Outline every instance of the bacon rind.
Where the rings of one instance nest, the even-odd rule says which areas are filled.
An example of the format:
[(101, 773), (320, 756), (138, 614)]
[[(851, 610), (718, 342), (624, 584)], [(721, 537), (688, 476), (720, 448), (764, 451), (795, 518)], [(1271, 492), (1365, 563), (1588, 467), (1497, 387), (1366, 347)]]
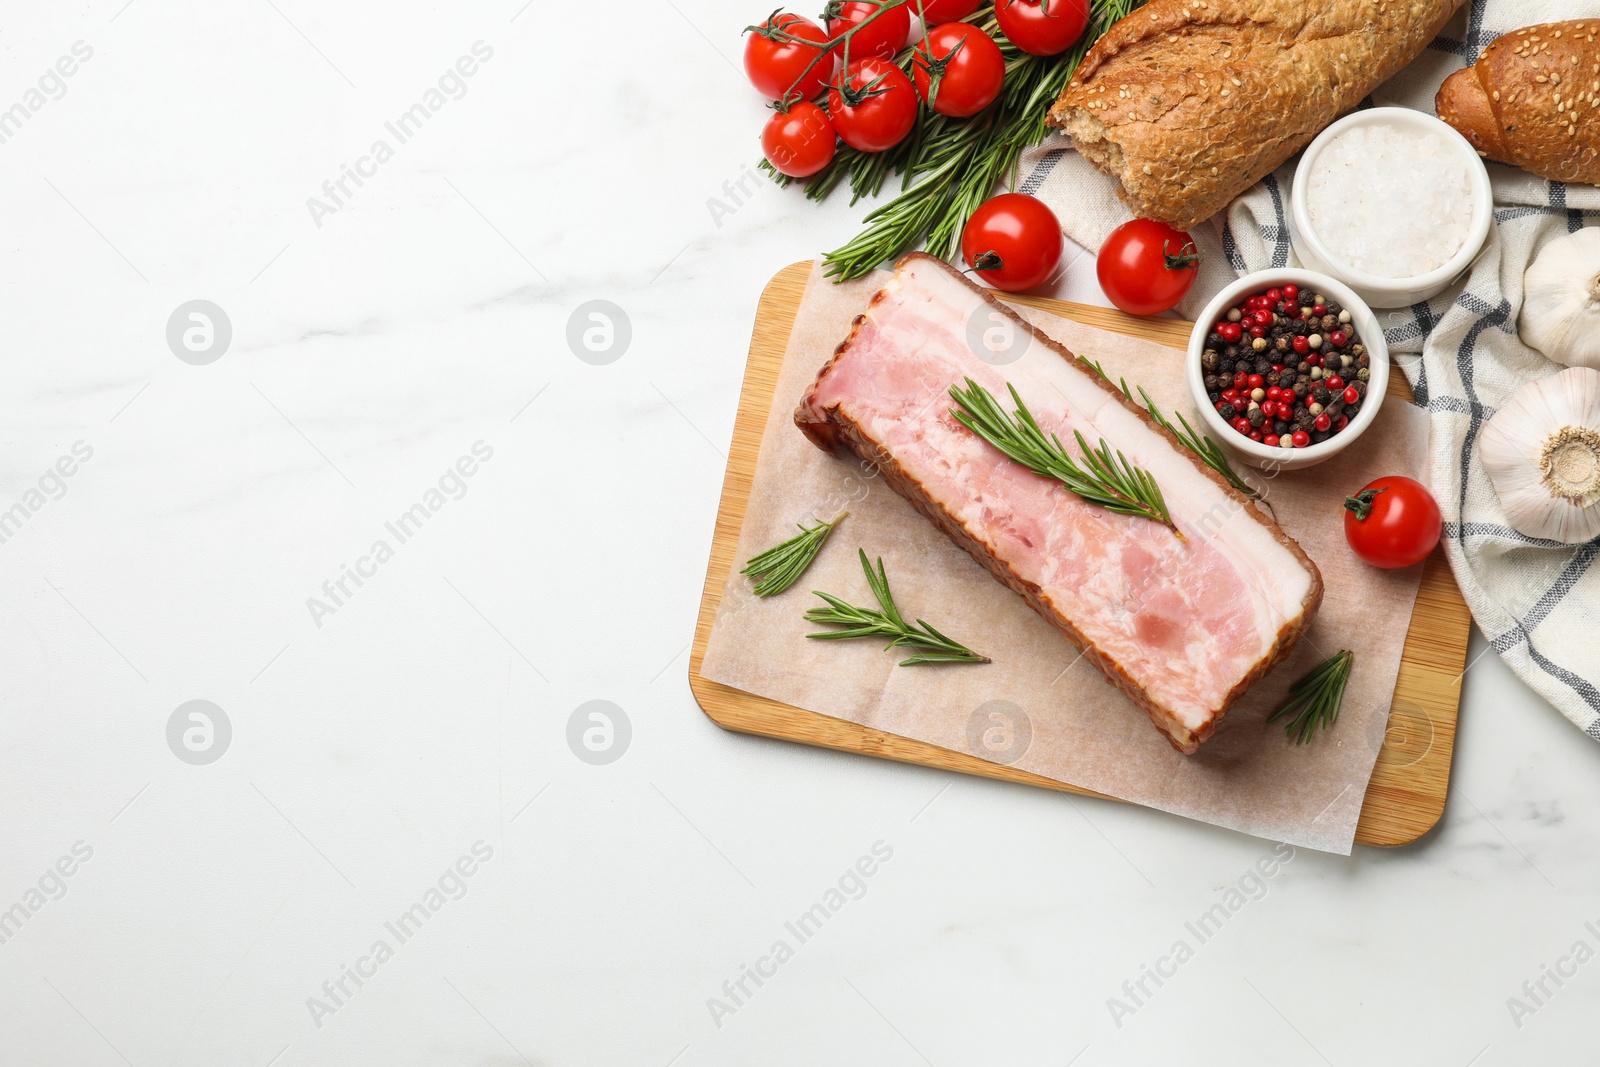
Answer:
[[(1324, 591), (1320, 570), (1291, 536), (1179, 442), (1146, 411), (1096, 374), (1086, 377), (1187, 458), (1198, 475), (1209, 480), (1234, 499), (1244, 512), (1264, 527), (1305, 568), (1311, 580), (1298, 612), (1280, 627), (1270, 648), (1234, 685), (1221, 704), (1198, 730), (1189, 730), (1172, 711), (1149, 694), (1119, 663), (1096, 647), (1076, 626), (1041, 597), (1041, 587), (1019, 575), (985, 539), (948, 512), (885, 447), (874, 441), (836, 405), (820, 411), (812, 404), (816, 389), (836, 363), (850, 349), (863, 322), (891, 292), (886, 287), (873, 295), (866, 312), (854, 319), (849, 335), (842, 341), (798, 405), (793, 418), (798, 428), (823, 451), (847, 451), (871, 463), (884, 481), (1002, 583), (1013, 590), (1100, 669), (1107, 680), (1139, 706), (1176, 749), (1192, 755), (1213, 732), (1225, 712), (1292, 650), (1315, 616)], [(1078, 359), (1067, 349), (1037, 329), (990, 293), (953, 271), (940, 259), (915, 251), (896, 263), (896, 274), (913, 262), (925, 261), (952, 275), (982, 300), (1029, 332), (1033, 340), (1066, 360)], [(1148, 521), (1130, 516), (1129, 522)]]

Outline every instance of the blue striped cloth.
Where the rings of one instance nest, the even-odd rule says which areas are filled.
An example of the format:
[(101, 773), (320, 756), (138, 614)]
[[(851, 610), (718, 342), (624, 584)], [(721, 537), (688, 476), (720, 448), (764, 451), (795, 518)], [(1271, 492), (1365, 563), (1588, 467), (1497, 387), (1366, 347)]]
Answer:
[[(1514, 168), (1489, 164), (1497, 211), (1489, 242), (1465, 279), (1428, 302), (1381, 314), (1391, 351), (1432, 420), (1431, 483), (1445, 516), (1446, 553), (1479, 628), (1516, 674), (1592, 738), (1600, 741), (1600, 571), (1593, 567), (1600, 541), (1571, 546), (1524, 536), (1510, 527), (1478, 458), (1478, 443), (1484, 424), (1521, 384), (1563, 369), (1517, 339), (1523, 272), (1542, 246), (1553, 238), (1600, 220), (1600, 188), (1541, 180)], [(1474, 60), (1495, 37), (1532, 23), (1600, 16), (1600, 0), (1471, 0), (1419, 58), (1365, 101), (1362, 106), (1409, 106), (1432, 113), (1434, 93), (1447, 75)], [(1251, 269), (1298, 264), (1289, 241), (1286, 204), (1293, 177), (1293, 160), (1194, 234), (1204, 256), (1201, 279), (1181, 309), (1192, 315), (1227, 281)], [(1025, 158), (1019, 189), (1040, 196), (1057, 212), (1068, 235), (1090, 249), (1097, 248), (1111, 229), (1133, 216), (1115, 197), (1111, 183), (1057, 139), (1037, 147)]]

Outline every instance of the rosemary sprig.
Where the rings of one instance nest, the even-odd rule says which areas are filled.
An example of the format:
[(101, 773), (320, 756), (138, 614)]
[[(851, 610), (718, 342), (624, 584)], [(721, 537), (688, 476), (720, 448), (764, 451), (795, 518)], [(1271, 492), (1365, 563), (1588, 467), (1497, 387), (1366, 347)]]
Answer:
[[(1220, 446), (1212, 439), (1194, 429), (1180, 412), (1177, 417), (1182, 426), (1182, 431), (1163, 414), (1143, 387), (1138, 386), (1139, 395), (1152, 419), (1173, 435), (1180, 443), (1226, 480), (1234, 488), (1249, 497), (1266, 502), (1257, 489), (1248, 484), (1233, 470)], [(1117, 386), (1126, 398), (1136, 403), (1125, 377), (1114, 383), (1101, 364), (1084, 356), (1079, 356), (1080, 361), (1093, 368), (1102, 379)]]
[(741, 572), (755, 583), (753, 590), (756, 596), (765, 598), (779, 594), (789, 588), (813, 561), (834, 528), (849, 514), (846, 510), (830, 521), (818, 521), (817, 525), (809, 528), (797, 523), (801, 533), (752, 557)]
[[(922, 242), (930, 253), (948, 259), (958, 252), (960, 231), (973, 211), (991, 195), (998, 182), (1017, 167), (1022, 152), (1045, 137), (1047, 112), (1077, 68), (1087, 50), (1112, 23), (1130, 13), (1142, 0), (1091, 0), (1091, 25), (1078, 45), (1060, 56), (1040, 57), (1020, 52), (999, 30), (991, 4), (964, 18), (996, 39), (1007, 63), (1001, 97), (986, 110), (968, 119), (952, 119), (922, 107), (912, 133), (899, 145), (885, 153), (860, 153), (842, 146), (830, 166), (807, 180), (807, 197), (826, 198), (848, 175), (853, 201), (879, 193), (890, 174), (902, 174), (902, 192), (865, 216), (866, 228), (847, 244), (823, 257), (828, 274), (840, 282), (861, 276)], [(906, 49), (897, 60), (909, 75), (915, 49)]]
[(1058, 480), (1086, 502), (1116, 513), (1146, 518), (1163, 524), (1178, 533), (1154, 476), (1130, 463), (1122, 452), (1114, 452), (1103, 438), (1098, 449), (1091, 448), (1080, 431), (1073, 431), (1082, 454), (1081, 463), (1074, 461), (1056, 436), (1044, 434), (1013, 385), (1007, 385), (1017, 409), (1008, 417), (990, 392), (968, 376), (964, 393), (960, 386), (951, 386), (949, 391), (959, 407), (952, 409), (952, 417), (1009, 458), (1041, 476)]
[(1289, 719), (1285, 727), (1287, 736), (1298, 744), (1308, 743), (1318, 730), (1333, 726), (1337, 721), (1345, 689), (1353, 664), (1353, 651), (1341, 650), (1309, 673), (1291, 687), (1285, 703), (1265, 721), (1269, 724), (1285, 717)]
[(918, 653), (898, 664), (906, 666), (928, 663), (986, 663), (990, 661), (941, 633), (920, 618), (913, 627), (904, 620), (892, 598), (880, 556), (875, 573), (863, 550), (857, 550), (870, 588), (879, 604), (879, 610), (857, 607), (827, 593), (813, 591), (830, 606), (807, 609), (804, 618), (811, 622), (838, 625), (845, 629), (808, 633), (807, 638), (822, 640), (837, 640), (879, 636), (891, 638), (886, 648), (909, 647)]

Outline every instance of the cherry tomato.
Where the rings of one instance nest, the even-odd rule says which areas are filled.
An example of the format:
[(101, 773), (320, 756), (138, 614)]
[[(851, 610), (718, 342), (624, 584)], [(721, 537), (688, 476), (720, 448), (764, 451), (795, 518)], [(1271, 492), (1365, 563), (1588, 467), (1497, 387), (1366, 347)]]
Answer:
[[(881, 14), (852, 36), (849, 42), (849, 58), (853, 67), (856, 61), (870, 57), (893, 59), (906, 45), (910, 30), (911, 8), (907, 5), (901, 5), (883, 9)], [(880, 11), (876, 4), (849, 0), (842, 3), (829, 3), (828, 8), (827, 28), (829, 37), (836, 41), (848, 30)], [(842, 44), (839, 48), (842, 56)]]
[(1063, 248), (1063, 234), (1056, 216), (1043, 202), (1026, 194), (1006, 193), (991, 198), (976, 210), (963, 229), (961, 244), (964, 259), (984, 281), (1001, 290), (1016, 292), (1037, 287), (1049, 278), (1059, 262)]
[[(969, 24), (956, 22), (938, 26), (929, 32), (924, 43), (918, 45), (913, 57), (913, 77), (918, 94), (935, 112), (954, 117), (966, 117), (983, 110), (999, 96), (1003, 84), (1005, 64), (1000, 48), (989, 35)], [(936, 74), (937, 79), (931, 101), (928, 94)]]
[(976, 11), (981, 4), (981, 0), (923, 0), (921, 11), (925, 26), (936, 26), (964, 18)]
[[(812, 99), (820, 93), (824, 80), (831, 74), (832, 60), (825, 58), (812, 67), (796, 85), (808, 65), (827, 46), (828, 36), (816, 23), (795, 14), (781, 13), (768, 18), (760, 27), (748, 27), (743, 59), (744, 68), (752, 85), (768, 99), (781, 100), (793, 90), (798, 99)], [(786, 35), (818, 43), (812, 44), (788, 40), (775, 40), (767, 34)]]
[[(1192, 288), (1198, 275), (1198, 254), (1188, 234), (1154, 220), (1137, 219), (1117, 227), (1104, 242), (1097, 260), (1097, 276), (1102, 290), (1115, 306), (1127, 313), (1146, 316), (1169, 310)], [(1227, 323), (1232, 328), (1221, 332), (1225, 340), (1235, 344), (1241, 331), (1239, 324)], [(1261, 326), (1258, 318), (1249, 323), (1252, 333)], [(1270, 312), (1252, 312), (1256, 314), (1270, 316)]]
[(780, 173), (793, 177), (808, 177), (822, 170), (834, 158), (836, 131), (827, 113), (820, 107), (808, 101), (800, 101), (790, 104), (786, 112), (775, 111), (763, 128), (761, 139), (764, 155)]
[(1367, 563), (1380, 568), (1402, 568), (1411, 566), (1424, 560), (1439, 541), (1442, 527), (1440, 510), (1435, 500), (1423, 485), (1409, 477), (1391, 476), (1375, 480), (1345, 501), (1344, 532), (1354, 552)]
[(997, 0), (995, 14), (1000, 28), (1011, 42), (1022, 51), (1037, 55), (1055, 55), (1068, 49), (1081, 38), (1089, 22), (1089, 0)]
[[(863, 153), (883, 151), (899, 143), (912, 130), (919, 105), (911, 81), (897, 65), (885, 59), (873, 57), (851, 62), (848, 74), (828, 93), (828, 108), (840, 138)], [(847, 102), (841, 87), (846, 88), (853, 103)]]

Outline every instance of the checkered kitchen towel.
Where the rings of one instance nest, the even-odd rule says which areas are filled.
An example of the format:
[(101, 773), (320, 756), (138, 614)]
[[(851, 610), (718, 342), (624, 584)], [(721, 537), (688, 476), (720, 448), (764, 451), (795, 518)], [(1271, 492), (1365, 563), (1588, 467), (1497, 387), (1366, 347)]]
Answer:
[[(1600, 219), (1600, 188), (1541, 180), (1517, 169), (1490, 164), (1498, 223), (1466, 279), (1428, 302), (1380, 314), (1390, 348), (1432, 421), (1431, 483), (1445, 516), (1446, 553), (1477, 624), (1514, 672), (1589, 735), (1600, 741), (1600, 568), (1593, 567), (1600, 539), (1574, 547), (1524, 536), (1509, 526), (1478, 458), (1477, 445), (1485, 422), (1519, 385), (1562, 369), (1516, 338), (1525, 269), (1545, 242)], [(1433, 95), (1446, 76), (1476, 60), (1483, 48), (1501, 34), (1538, 22), (1600, 17), (1600, 0), (1471, 0), (1419, 58), (1365, 101), (1362, 106), (1408, 106), (1433, 114)], [(1180, 310), (1193, 316), (1226, 281), (1254, 269), (1299, 264), (1289, 242), (1286, 201), (1292, 187), (1293, 162), (1260, 183), (1194, 234), (1205, 260), (1199, 282)], [(1114, 227), (1132, 217), (1107, 180), (1056, 138), (1026, 156), (1019, 190), (1040, 196), (1055, 210), (1070, 238), (1095, 250)]]

